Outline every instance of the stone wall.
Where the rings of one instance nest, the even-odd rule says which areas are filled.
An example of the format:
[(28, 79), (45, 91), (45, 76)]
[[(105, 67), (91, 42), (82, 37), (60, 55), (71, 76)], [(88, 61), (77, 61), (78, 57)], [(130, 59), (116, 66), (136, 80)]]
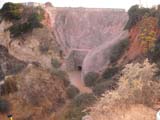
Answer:
[(88, 51), (83, 50), (85, 51), (77, 50), (71, 50), (67, 57), (66, 58), (66, 63), (65, 61), (66, 65), (66, 69), (70, 71), (77, 70), (81, 70), (84, 58), (85, 58), (88, 52)]

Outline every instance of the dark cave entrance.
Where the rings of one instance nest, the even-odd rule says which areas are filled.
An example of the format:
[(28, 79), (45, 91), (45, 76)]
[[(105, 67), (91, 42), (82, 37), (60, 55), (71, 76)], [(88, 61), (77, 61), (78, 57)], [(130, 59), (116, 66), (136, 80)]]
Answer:
[(78, 66), (77, 68), (79, 72), (80, 71), (82, 70), (82, 66)]

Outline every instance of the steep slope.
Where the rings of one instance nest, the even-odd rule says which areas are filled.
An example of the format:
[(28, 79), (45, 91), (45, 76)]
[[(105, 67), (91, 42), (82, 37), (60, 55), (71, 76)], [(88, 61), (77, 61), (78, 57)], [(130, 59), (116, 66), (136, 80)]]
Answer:
[[(51, 59), (52, 57), (56, 57), (59, 55), (59, 51), (55, 38), (54, 34), (46, 27), (38, 29), (34, 29), (32, 33), (28, 33), (22, 36), (23, 37), (14, 38), (10, 38), (10, 34), (8, 31), (4, 31), (10, 26), (10, 23), (2, 22), (0, 25), (1, 29), (0, 43), (1, 44), (8, 48), (9, 53), (17, 58), (17, 59), (22, 60), (26, 62), (37, 62), (43, 66), (44, 67), (50, 68), (51, 66)], [(6, 26), (3, 25), (6, 24)]]
[[(153, 33), (153, 36), (152, 37), (156, 39), (155, 40), (158, 38), (159, 34), (159, 30), (157, 26), (157, 18), (153, 17), (148, 17), (143, 19), (134, 26), (132, 28), (129, 33), (130, 39), (130, 43), (131, 43), (129, 47), (129, 50), (127, 51), (126, 52), (119, 61), (119, 64), (125, 64), (129, 62), (134, 61), (137, 59), (141, 59), (141, 58), (143, 59), (144, 58), (144, 54), (149, 51), (146, 51), (149, 49), (147, 45), (146, 47), (146, 44), (143, 45), (144, 40), (141, 40), (140, 36), (144, 35), (142, 34), (147, 34), (143, 31), (145, 30), (149, 33)], [(144, 38), (150, 37), (151, 36), (146, 35)], [(151, 41), (149, 42), (154, 44), (154, 41)]]
[(28, 64), (23, 61), (17, 59), (13, 56), (8, 53), (8, 49), (5, 47), (1, 45), (0, 46), (0, 80), (3, 80), (5, 77), (6, 76), (19, 73), (20, 72), (27, 66), (27, 65)]
[(103, 69), (106, 69), (111, 62), (110, 59), (111, 54), (113, 54), (112, 51), (111, 51), (115, 44), (128, 37), (128, 32), (126, 31), (122, 32), (121, 33), (116, 35), (115, 38), (111, 40), (104, 43), (93, 50), (94, 51), (89, 52), (87, 56), (85, 57), (82, 68), (83, 68), (83, 76), (89, 72), (100, 72), (105, 70)]
[[(52, 74), (49, 70), (30, 64), (23, 72), (14, 76), (10, 76), (5, 79), (12, 79), (17, 82), (18, 87), (18, 91), (16, 93), (3, 97), (10, 101), (10, 102), (12, 106), (12, 110), (9, 112), (14, 115), (14, 119), (19, 120), (27, 119), (32, 120), (44, 119), (45, 120), (53, 120), (56, 113), (65, 103), (66, 99), (66, 95), (65, 90), (66, 92), (66, 87), (63, 82), (63, 80), (59, 79), (56, 75)], [(8, 118), (4, 117), (4, 120), (8, 120)]]
[[(0, 76), (5, 82), (9, 81), (9, 83), (4, 88), (8, 89), (13, 87), (9, 80), (14, 82), (14, 84), (18, 89), (12, 93), (6, 93), (8, 94), (3, 93), (3, 98), (8, 100), (11, 104), (11, 109), (10, 113), (14, 114), (14, 119), (19, 120), (29, 119), (30, 120), (36, 120), (41, 119), (48, 120), (53, 119), (56, 113), (65, 103), (67, 99), (66, 94), (66, 87), (67, 89), (66, 81), (63, 79), (67, 80), (64, 75), (66, 73), (59, 73), (58, 68), (53, 73), (52, 69), (51, 60), (53, 58), (59, 58), (59, 47), (56, 42), (54, 34), (51, 30), (47, 21), (48, 17), (48, 13), (46, 13), (45, 20), (43, 21), (44, 25), (42, 28), (37, 28), (26, 32), (17, 37), (13, 37), (8, 30), (8, 29), (12, 24), (16, 24), (12, 21), (2, 21), (0, 24)], [(3, 118), (0, 112), (0, 118), (7, 120), (6, 113)], [(7, 74), (6, 75), (5, 79), (3, 74)], [(0, 84), (4, 84), (4, 82), (0, 83)], [(12, 73), (17, 72), (14, 74)]]
[[(120, 36), (123, 32), (124, 25), (125, 25), (128, 19), (127, 14), (124, 10), (118, 9), (101, 9), (95, 8), (91, 9), (83, 8), (56, 8), (56, 15), (55, 20), (54, 31), (56, 38), (57, 41), (60, 45), (64, 53), (68, 56), (66, 60), (66, 64), (67, 68), (71, 68), (71, 70), (77, 69), (77, 68), (82, 66), (84, 58), (86, 57), (87, 53), (91, 51), (103, 44), (107, 45), (109, 43), (113, 42), (118, 41), (119, 38), (116, 36)], [(93, 65), (93, 68), (89, 70), (84, 70), (87, 68), (85, 67), (82, 69), (85, 71), (91, 71), (98, 68), (94, 66), (94, 58), (89, 58), (89, 55), (88, 58), (90, 62), (84, 63), (85, 65), (84, 66), (88, 65), (89, 66)], [(97, 51), (95, 49), (95, 57)], [(100, 63), (104, 65), (106, 64), (104, 63)], [(99, 66), (99, 70), (101, 66)], [(101, 57), (103, 56), (98, 56)]]

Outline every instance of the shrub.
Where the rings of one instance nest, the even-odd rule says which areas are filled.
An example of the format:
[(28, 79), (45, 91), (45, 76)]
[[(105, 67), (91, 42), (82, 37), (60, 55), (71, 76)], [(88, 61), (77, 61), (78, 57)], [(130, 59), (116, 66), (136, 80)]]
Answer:
[(95, 102), (96, 98), (93, 94), (81, 94), (77, 96), (73, 99), (73, 100), (71, 104), (66, 108), (68, 108), (64, 113), (63, 115), (62, 113), (60, 120), (82, 120), (82, 117), (86, 115), (86, 114), (83, 110), (91, 105)]
[(5, 3), (2, 8), (1, 10), (1, 14), (4, 19), (9, 20), (19, 20), (21, 18), (22, 10), (23, 7), (22, 4), (17, 4), (9, 2), (7, 3)]
[(51, 63), (53, 67), (54, 68), (58, 68), (62, 65), (61, 64), (58, 60), (59, 59), (53, 58), (51, 59)]
[(79, 107), (72, 105), (68, 106), (69, 109), (68, 110), (64, 112), (65, 113), (60, 116), (62, 117), (58, 119), (62, 120), (82, 120), (82, 117), (86, 115), (86, 113), (84, 112), (82, 112), (84, 108), (83, 107)]
[(41, 24), (42, 19), (43, 21), (44, 16), (44, 12), (40, 12), (44, 10), (39, 8), (38, 10), (34, 10), (34, 12), (30, 14), (25, 23), (19, 23), (19, 22), (15, 24), (12, 25), (9, 29), (10, 32), (13, 37), (17, 37), (27, 32), (31, 31), (35, 28), (40, 28), (44, 26)]
[(105, 93), (106, 90), (113, 90), (116, 86), (116, 81), (110, 80), (106, 80), (108, 81), (102, 82), (96, 85), (93, 89), (94, 94), (98, 96), (103, 95), (101, 94)]
[(43, 15), (37, 13), (33, 13), (29, 16), (28, 20), (29, 26), (32, 31), (34, 28), (41, 28), (42, 26), (43, 25), (39, 22), (41, 22), (43, 18)]
[(25, 23), (21, 24), (14, 24), (9, 28), (10, 34), (11, 32), (12, 37), (17, 37), (27, 32), (31, 29), (29, 23)]
[(158, 22), (157, 25), (158, 23), (158, 28), (160, 28), (160, 14), (159, 12), (158, 18)]
[(5, 77), (5, 75), (2, 69), (0, 67), (0, 80), (3, 80)]
[(94, 72), (90, 72), (86, 74), (84, 78), (84, 82), (86, 86), (91, 87), (95, 85), (98, 78), (99, 78), (99, 74)]
[(49, 45), (45, 43), (43, 43), (39, 45), (39, 49), (41, 53), (47, 53), (49, 49)]
[(68, 74), (64, 71), (57, 69), (52, 69), (52, 74), (56, 76), (61, 80), (62, 80), (65, 86), (68, 86), (70, 84), (69, 79), (69, 78)]
[(84, 105), (84, 107), (89, 106), (94, 103), (92, 102), (95, 102), (96, 98), (94, 95), (89, 93), (90, 94), (86, 93), (85, 94), (81, 94), (76, 96), (73, 100), (73, 104), (78, 107), (81, 107), (79, 106), (83, 107)]
[(8, 72), (7, 70), (7, 75), (12, 74), (16, 74), (23, 70), (26, 66), (26, 64), (22, 62), (18, 62), (20, 63), (8, 64), (7, 66)]
[(147, 14), (150, 15), (150, 9), (146, 8), (139, 8), (139, 6), (137, 5), (135, 5), (131, 7), (128, 11), (129, 19), (124, 29), (128, 29), (129, 30), (135, 25), (136, 25), (137, 22), (141, 20), (143, 16)]
[(154, 80), (154, 76), (157, 69), (155, 64), (151, 64), (147, 61), (146, 60), (143, 64), (137, 63), (133, 64), (133, 63), (126, 65), (126, 66), (122, 72), (122, 75), (119, 81), (117, 89), (112, 91), (106, 92), (97, 104), (93, 106), (92, 110), (91, 115), (96, 116), (99, 118), (99, 115), (103, 120), (106, 119), (114, 119), (112, 118), (108, 118), (108, 116), (112, 116), (117, 115), (117, 118), (121, 118), (120, 117), (117, 113), (119, 113), (121, 109), (122, 110), (125, 112), (130, 106), (134, 106), (139, 105), (152, 107), (155, 105), (156, 101), (159, 101), (160, 97), (160, 81)]
[(7, 95), (11, 93), (13, 93), (17, 91), (18, 91), (17, 83), (16, 80), (12, 79), (13, 78), (9, 78), (6, 80), (5, 81), (3, 85), (1, 85), (1, 95)]
[(32, 13), (29, 17), (27, 22), (20, 24), (22, 23), (19, 23), (12, 25), (9, 29), (10, 32), (13, 37), (17, 37), (27, 32), (31, 31), (35, 28), (40, 28), (44, 26), (41, 24), (41, 20), (42, 20), (39, 14), (37, 13)]
[(129, 45), (129, 39), (127, 38), (123, 40), (118, 43), (112, 47), (110, 54), (111, 52), (110, 56), (110, 60), (112, 64), (113, 63), (117, 61), (122, 55), (128, 47)]
[(8, 101), (3, 99), (0, 99), (0, 113), (4, 114), (9, 112), (10, 110), (10, 105)]
[(155, 45), (153, 48), (154, 49), (152, 49), (148, 52), (148, 56), (151, 61), (154, 62), (158, 62), (160, 59), (160, 55), (159, 57), (160, 53), (160, 37), (156, 40)]
[(112, 68), (108, 68), (103, 72), (102, 77), (102, 78), (107, 79), (109, 79), (113, 77), (114, 75), (118, 73), (119, 69), (118, 67), (110, 67)]
[(73, 98), (78, 94), (79, 94), (80, 90), (79, 92), (79, 89), (72, 85), (70, 85), (67, 89), (67, 93), (68, 97), (72, 99)]

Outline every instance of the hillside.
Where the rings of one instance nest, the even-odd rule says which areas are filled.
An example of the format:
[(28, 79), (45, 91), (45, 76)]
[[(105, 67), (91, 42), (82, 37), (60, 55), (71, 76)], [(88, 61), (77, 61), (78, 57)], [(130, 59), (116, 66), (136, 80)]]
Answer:
[(15, 120), (36, 120), (40, 119), (49, 120), (129, 120), (154, 120), (156, 112), (160, 108), (159, 102), (160, 98), (159, 93), (160, 88), (159, 79), (160, 69), (159, 64), (160, 56), (160, 7), (152, 8), (145, 8), (134, 5), (126, 12), (122, 9), (96, 8), (66, 8), (55, 7), (49, 2), (44, 4), (32, 3), (7, 3), (0, 9), (0, 119), (8, 120), (7, 115), (12, 114)]
[[(50, 119), (54, 119), (55, 115), (60, 108), (65, 104), (67, 100), (66, 89), (69, 84), (68, 77), (66, 73), (59, 69), (54, 67), (54, 60), (56, 61), (55, 65), (60, 64), (59, 59), (60, 59), (59, 52), (59, 48), (55, 38), (54, 33), (49, 29), (47, 21), (48, 17), (48, 13), (44, 12), (44, 16), (43, 20), (40, 20), (41, 15), (37, 16), (42, 9), (40, 8), (24, 6), (20, 4), (6, 3), (2, 9), (6, 9), (11, 13), (12, 17), (2, 12), (1, 18), (3, 18), (0, 24), (0, 72), (1, 83), (0, 90), (0, 119), (8, 120), (7, 115), (12, 113), (15, 120), (29, 119), (36, 120), (42, 118), (46, 120)], [(13, 8), (15, 9), (20, 17), (17, 18), (14, 13), (11, 12)], [(13, 7), (12, 9), (7, 9), (7, 6)]]
[[(127, 13), (122, 9), (103, 9), (89, 8), (91, 9), (83, 8), (56, 8), (57, 13), (55, 17), (54, 34), (55, 32), (56, 39), (57, 41), (60, 45), (63, 51), (66, 55), (67, 59), (65, 64), (67, 69), (73, 70), (77, 70), (79, 68), (77, 67), (82, 67), (82, 71), (86, 74), (88, 72), (94, 72), (92, 71), (98, 72), (102, 70), (102, 66), (106, 66), (108, 60), (103, 57), (103, 54), (108, 54), (103, 51), (104, 47), (108, 50), (107, 44), (113, 44), (119, 41), (121, 35), (127, 36), (127, 32), (124, 32), (123, 29), (128, 20)], [(99, 65), (94, 64), (95, 59)], [(98, 61), (95, 57), (99, 57)], [(98, 49), (99, 45), (101, 50)], [(104, 46), (103, 48), (101, 47)]]
[[(88, 116), (88, 120), (98, 120), (96, 119), (103, 120), (132, 120), (156, 120), (156, 112), (160, 109), (159, 98), (160, 98), (159, 93), (160, 88), (159, 83), (159, 34), (159, 20), (160, 22), (159, 15), (159, 9), (153, 8), (150, 9), (146, 8), (140, 8), (135, 5), (130, 8), (128, 12), (129, 16), (129, 20), (125, 28), (129, 30), (129, 38), (130, 42), (129, 47), (117, 62), (117, 66), (124, 66), (120, 72), (121, 76), (118, 79), (117, 83), (118, 87), (115, 89), (110, 91), (106, 91), (99, 101), (91, 107), (89, 109), (91, 110), (90, 115), (83, 118), (86, 120)], [(136, 19), (138, 15), (139, 19)]]

